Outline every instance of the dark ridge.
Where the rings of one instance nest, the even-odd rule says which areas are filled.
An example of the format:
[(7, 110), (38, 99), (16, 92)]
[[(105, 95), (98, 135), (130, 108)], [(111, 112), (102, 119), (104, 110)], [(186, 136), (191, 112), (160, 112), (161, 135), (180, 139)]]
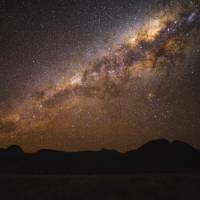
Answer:
[(165, 150), (169, 148), (170, 148), (171, 143), (167, 140), (165, 139), (160, 139), (158, 140), (154, 140), (150, 141), (143, 145), (137, 150), (142, 151), (153, 151), (158, 149), (161, 150)]
[(103, 149), (99, 151), (66, 152), (44, 149), (34, 153), (24, 153), (20, 147), (15, 145), (11, 146), (6, 149), (0, 149), (0, 173), (2, 174), (6, 173), (23, 174), (82, 174), (115, 173), (133, 173), (162, 172), (199, 173), (200, 171), (200, 151), (194, 148), (186, 143), (179, 141), (170, 142), (164, 139), (150, 141), (136, 150), (130, 151), (125, 154), (112, 150)]
[(16, 145), (11, 145), (13, 146), (8, 147), (5, 151), (10, 154), (17, 155), (23, 154), (24, 153), (22, 149), (20, 149), (22, 148)]
[(179, 141), (175, 141), (171, 143), (173, 144), (172, 145), (175, 147), (180, 149), (181, 150), (182, 148), (182, 151), (194, 152), (195, 150), (192, 146), (184, 142)]

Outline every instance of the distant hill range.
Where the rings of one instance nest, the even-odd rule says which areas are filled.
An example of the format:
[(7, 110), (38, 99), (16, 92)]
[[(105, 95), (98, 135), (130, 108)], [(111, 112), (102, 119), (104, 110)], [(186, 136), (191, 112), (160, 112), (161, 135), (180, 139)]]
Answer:
[(35, 153), (24, 153), (19, 146), (11, 146), (6, 149), (0, 149), (0, 173), (3, 174), (7, 173), (22, 174), (87, 174), (110, 173), (143, 173), (150, 172), (148, 173), (161, 172), (174, 172), (187, 173), (200, 172), (200, 151), (185, 143), (178, 141), (170, 142), (162, 139), (148, 142), (136, 150), (130, 151), (126, 153), (122, 153), (112, 150), (88, 151), (72, 153), (50, 150), (40, 150)]

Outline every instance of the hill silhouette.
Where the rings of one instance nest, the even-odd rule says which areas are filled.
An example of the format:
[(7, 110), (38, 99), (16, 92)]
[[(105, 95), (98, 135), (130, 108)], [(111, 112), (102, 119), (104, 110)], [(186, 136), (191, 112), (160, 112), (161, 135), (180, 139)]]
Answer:
[(0, 173), (2, 174), (6, 173), (23, 174), (86, 174), (109, 173), (116, 173), (161, 172), (200, 172), (200, 150), (194, 148), (186, 143), (179, 141), (170, 142), (163, 139), (148, 142), (136, 150), (133, 150), (126, 153), (122, 153), (112, 150), (103, 149), (99, 151), (87, 151), (71, 153), (44, 149), (34, 153), (25, 153), (18, 145), (11, 146), (6, 149), (0, 149)]

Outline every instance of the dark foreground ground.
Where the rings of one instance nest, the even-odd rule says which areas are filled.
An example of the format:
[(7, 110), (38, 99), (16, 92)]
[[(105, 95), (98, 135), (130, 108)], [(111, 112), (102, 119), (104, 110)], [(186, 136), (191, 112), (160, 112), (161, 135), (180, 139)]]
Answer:
[(145, 200), (143, 199), (153, 200), (157, 199), (168, 200), (172, 199), (183, 200), (187, 199), (189, 200), (200, 199), (200, 174), (195, 175), (167, 174), (139, 174), (135, 175), (102, 175), (80, 176), (26, 176), (0, 175), (0, 199), (4, 200), (9, 199), (41, 200), (48, 199), (70, 199), (68, 200), (78, 199), (89, 200), (87, 199), (98, 200), (116, 200), (120, 199), (127, 200)]

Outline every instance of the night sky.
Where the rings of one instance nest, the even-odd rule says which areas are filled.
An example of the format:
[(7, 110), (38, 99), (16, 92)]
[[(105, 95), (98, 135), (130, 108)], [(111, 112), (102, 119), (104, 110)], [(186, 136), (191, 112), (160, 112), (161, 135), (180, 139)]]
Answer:
[(166, 0), (68, 0), (11, 0), (0, 0), (0, 147), (4, 147), (14, 144), (20, 145), (25, 151), (35, 151), (42, 148), (70, 151), (93, 150), (104, 148), (126, 151), (133, 149), (150, 140), (160, 138), (165, 138), (171, 140), (181, 140), (191, 144), (196, 147), (200, 147), (200, 0), (194, 0)]

